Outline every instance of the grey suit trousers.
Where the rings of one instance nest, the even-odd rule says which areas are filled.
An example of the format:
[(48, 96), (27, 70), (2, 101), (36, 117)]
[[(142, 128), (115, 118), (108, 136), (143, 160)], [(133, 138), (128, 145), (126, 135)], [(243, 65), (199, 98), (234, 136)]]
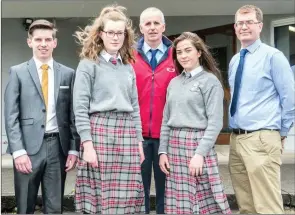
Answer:
[(35, 206), (39, 188), (41, 183), (42, 190), (43, 208), (43, 213), (49, 214), (56, 213), (61, 214), (62, 212), (63, 203), (64, 185), (66, 177), (65, 167), (66, 161), (66, 157), (63, 153), (60, 145), (58, 136), (44, 138), (42, 145), (39, 151), (34, 155), (29, 156), (31, 160), (33, 173), (28, 174), (18, 173), (14, 167), (15, 194), (16, 198), (17, 208), (17, 214), (32, 214), (35, 210)]

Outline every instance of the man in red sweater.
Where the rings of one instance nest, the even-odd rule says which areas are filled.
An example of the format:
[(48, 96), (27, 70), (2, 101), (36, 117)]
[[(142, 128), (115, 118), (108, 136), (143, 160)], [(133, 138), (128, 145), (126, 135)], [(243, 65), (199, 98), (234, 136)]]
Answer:
[(166, 99), (166, 90), (172, 78), (176, 76), (175, 69), (172, 58), (172, 42), (162, 34), (165, 30), (165, 22), (163, 13), (157, 8), (152, 7), (144, 10), (140, 16), (140, 30), (143, 35), (143, 37), (139, 39), (136, 54), (135, 52), (136, 61), (133, 65), (136, 74), (138, 94), (144, 141), (143, 146), (145, 155), (145, 159), (142, 165), (142, 175), (145, 192), (145, 208), (147, 215), (150, 211), (150, 189), (152, 170), (152, 166), (154, 170), (154, 176), (156, 188), (156, 210), (157, 214), (164, 214), (165, 175), (161, 170), (159, 166), (159, 158), (158, 153), (160, 133), (163, 111)]

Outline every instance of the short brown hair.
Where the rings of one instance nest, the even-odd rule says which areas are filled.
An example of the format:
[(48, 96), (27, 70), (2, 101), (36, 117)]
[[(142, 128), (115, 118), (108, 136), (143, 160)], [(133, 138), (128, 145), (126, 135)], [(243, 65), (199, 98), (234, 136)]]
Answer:
[(53, 38), (56, 38), (56, 34), (57, 30), (54, 25), (54, 24), (48, 21), (49, 20), (40, 19), (39, 20), (35, 20), (30, 26), (28, 32), (28, 36), (30, 39), (33, 35), (33, 32), (38, 29), (45, 29), (52, 30), (53, 32)]
[(263, 13), (261, 9), (256, 6), (252, 5), (245, 5), (243, 6), (237, 10), (236, 14), (235, 15), (235, 21), (237, 17), (237, 15), (238, 13), (243, 14), (254, 12), (255, 12), (257, 21), (259, 22), (263, 22)]

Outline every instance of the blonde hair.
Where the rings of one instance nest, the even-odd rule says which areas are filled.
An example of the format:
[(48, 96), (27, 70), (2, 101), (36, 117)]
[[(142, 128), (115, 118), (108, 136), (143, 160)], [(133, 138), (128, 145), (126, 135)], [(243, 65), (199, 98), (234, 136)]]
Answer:
[(105, 24), (107, 20), (118, 21), (125, 21), (125, 36), (124, 40), (123, 45), (120, 49), (119, 52), (122, 58), (122, 62), (125, 64), (130, 63), (135, 61), (133, 54), (133, 49), (132, 47), (135, 43), (135, 36), (134, 32), (132, 28), (132, 21), (125, 15), (126, 8), (122, 6), (116, 5), (110, 5), (102, 9), (99, 16), (93, 20), (92, 24), (85, 27), (85, 29), (80, 31), (76, 31), (74, 35), (78, 40), (78, 44), (82, 46), (79, 56), (81, 59), (86, 58), (94, 61), (98, 61), (98, 56), (100, 52), (104, 49), (104, 45), (99, 33), (104, 30)]
[(160, 16), (163, 24), (165, 24), (165, 20), (163, 12), (159, 9), (155, 7), (150, 7), (146, 9), (141, 13), (140, 18), (140, 23), (141, 25), (144, 21), (144, 18), (151, 14), (156, 14)]
[(245, 14), (253, 12), (255, 12), (257, 21), (259, 22), (263, 22), (263, 13), (261, 9), (256, 6), (252, 5), (245, 5), (243, 6), (237, 10), (236, 14), (235, 15), (235, 21), (237, 17), (237, 14)]

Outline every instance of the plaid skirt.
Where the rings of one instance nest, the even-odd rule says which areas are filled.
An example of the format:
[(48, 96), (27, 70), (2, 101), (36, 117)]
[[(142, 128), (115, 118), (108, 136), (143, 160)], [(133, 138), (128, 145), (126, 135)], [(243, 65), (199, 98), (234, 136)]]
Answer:
[(204, 159), (203, 174), (200, 176), (195, 177), (190, 175), (188, 167), (196, 149), (205, 131), (197, 131), (194, 129), (171, 128), (168, 147), (168, 159), (170, 166), (170, 174), (166, 178), (166, 199), (165, 214), (211, 214), (215, 213), (230, 214), (231, 212), (219, 173), (217, 155), (213, 147)]
[(78, 170), (76, 182), (75, 197), (75, 201), (76, 211), (80, 213), (84, 212), (93, 214), (97, 213), (106, 214), (123, 214), (140, 213), (144, 212), (144, 190), (142, 181), (140, 159), (135, 127), (132, 120), (132, 116), (128, 113), (105, 112), (101, 113), (92, 114), (90, 118), (93, 145), (98, 157), (98, 168), (93, 168), (83, 160), (83, 147), (80, 148), (80, 157), (78, 163)]

